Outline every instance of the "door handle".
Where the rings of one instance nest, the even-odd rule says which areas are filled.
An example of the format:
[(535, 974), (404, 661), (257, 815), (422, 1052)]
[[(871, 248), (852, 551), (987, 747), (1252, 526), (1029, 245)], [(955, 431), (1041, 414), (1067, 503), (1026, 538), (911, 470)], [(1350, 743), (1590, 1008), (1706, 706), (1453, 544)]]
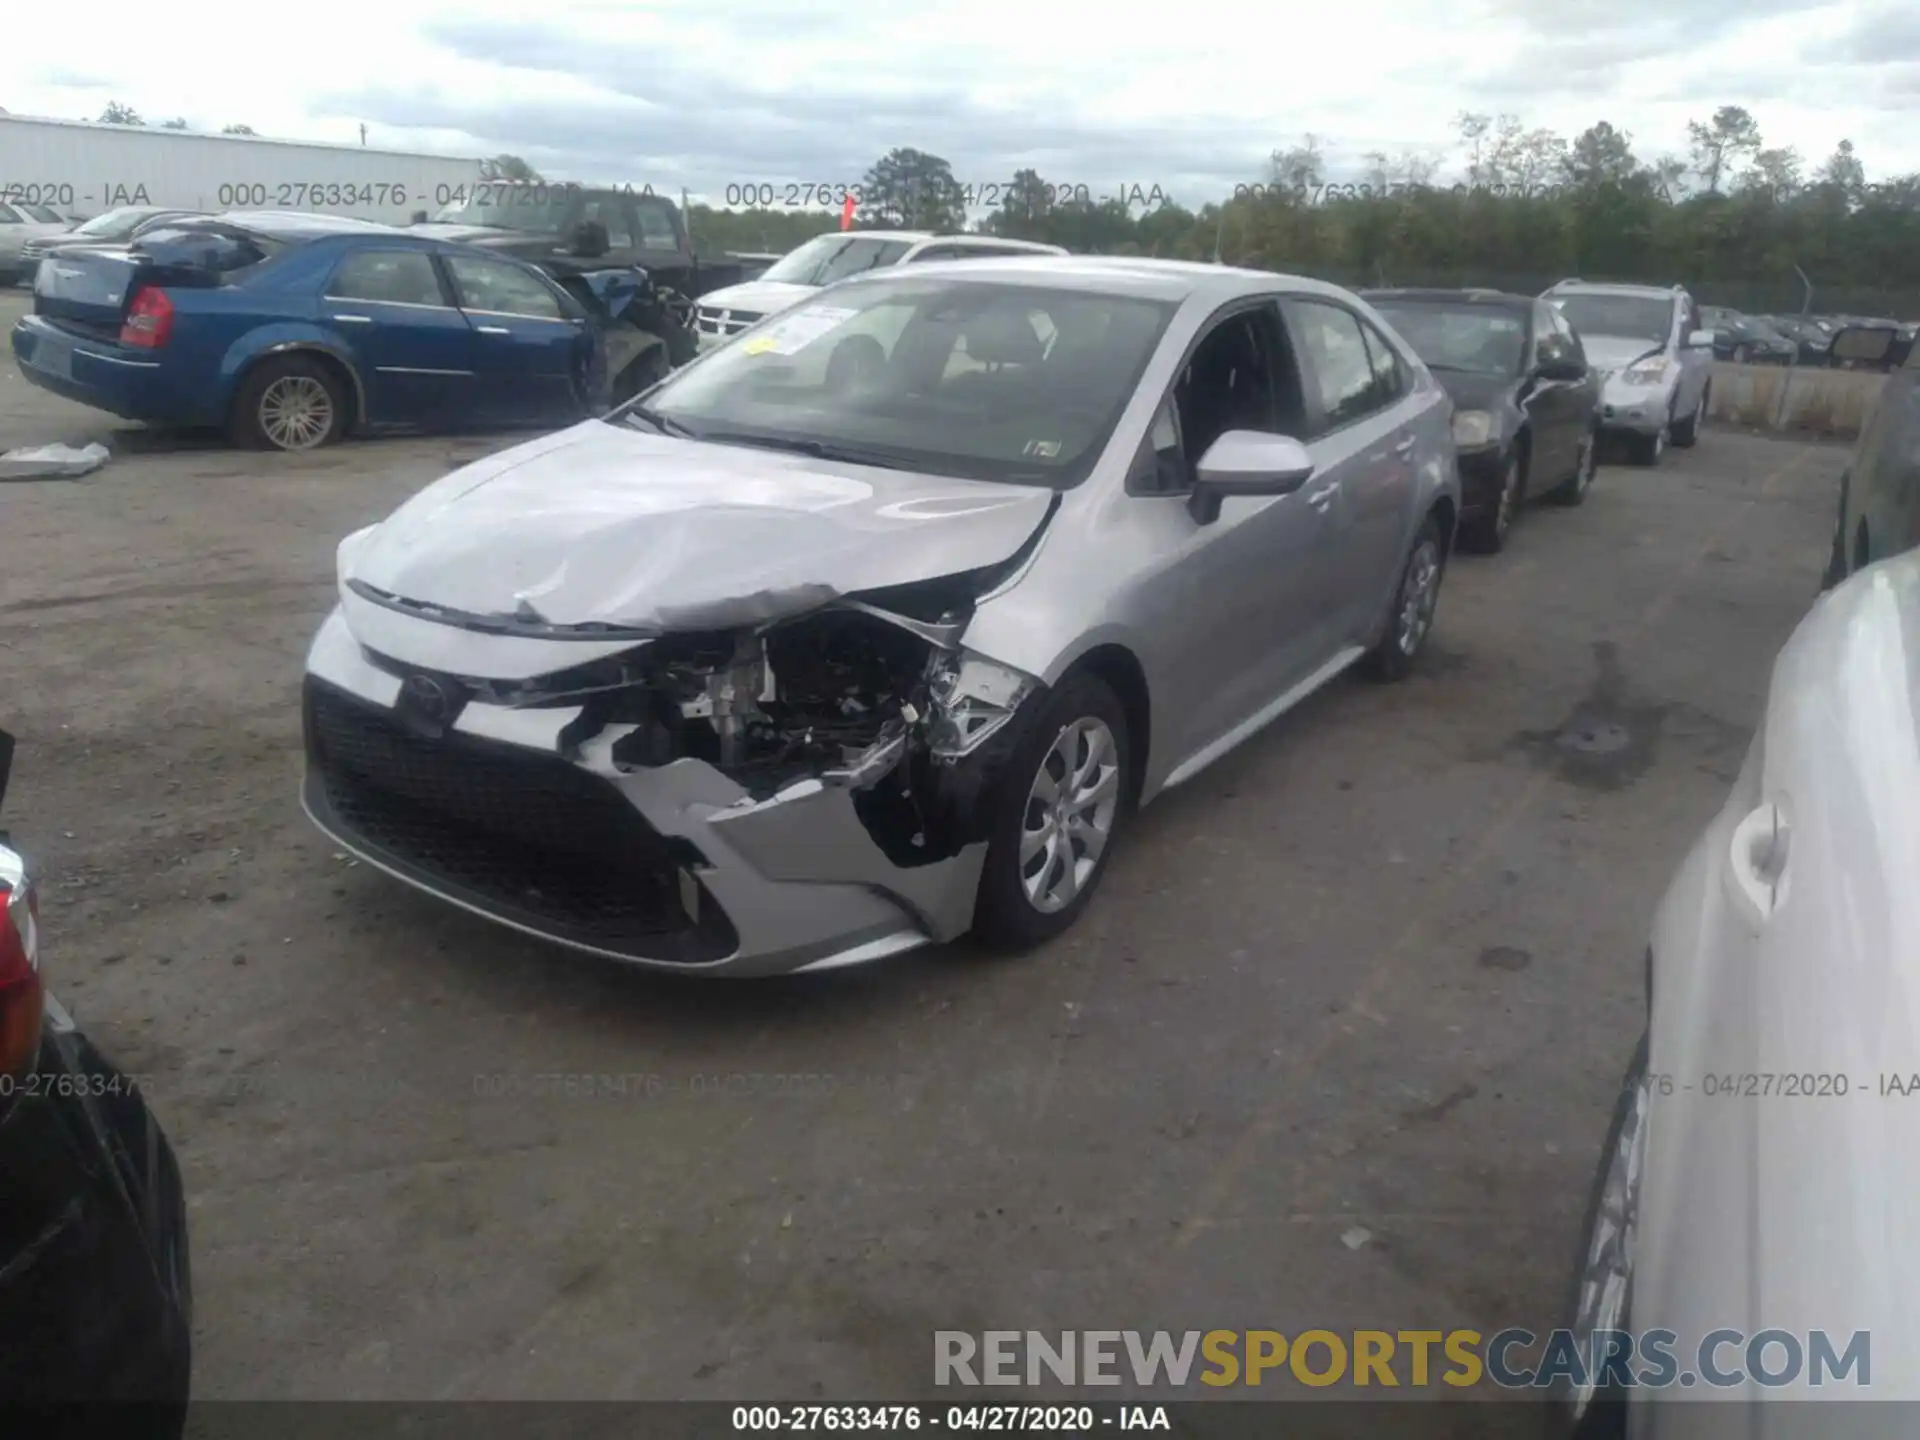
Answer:
[(372, 323), (372, 317), (364, 315), (352, 314), (335, 314), (330, 317), (334, 322), (355, 323)]
[(494, 335), (511, 335), (511, 330), (507, 327), (483, 325), (474, 327), (478, 333)]
[(1411, 435), (1400, 440), (1393, 446), (1393, 450), (1396, 455), (1405, 456), (1409, 455), (1414, 451), (1416, 441)]
[(1333, 497), (1339, 488), (1338, 481), (1326, 485), (1306, 495), (1305, 502), (1316, 509), (1323, 512), (1331, 503)]

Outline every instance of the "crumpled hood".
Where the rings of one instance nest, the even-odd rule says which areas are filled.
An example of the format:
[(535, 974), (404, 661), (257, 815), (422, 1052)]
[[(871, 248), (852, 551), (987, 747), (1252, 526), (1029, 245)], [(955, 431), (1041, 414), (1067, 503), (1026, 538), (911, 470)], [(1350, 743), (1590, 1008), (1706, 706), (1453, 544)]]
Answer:
[(895, 472), (745, 447), (700, 443), (644, 433), (620, 423), (591, 420), (464, 467), (425, 488), (384, 522), (352, 537), (341, 548), (341, 581), (359, 581), (398, 598), (460, 612), (561, 626), (607, 624), (657, 631), (727, 628), (812, 609), (845, 593), (887, 587), (989, 566), (1011, 557), (1045, 520), (1055, 495), (1048, 489)]
[(1640, 338), (1600, 336), (1581, 334), (1581, 343), (1592, 368), (1609, 371), (1619, 371), (1638, 359), (1663, 349), (1660, 344)]
[(763, 316), (783, 311), (819, 293), (818, 287), (782, 282), (754, 280), (701, 295), (698, 303), (704, 308), (738, 311), (746, 315)]

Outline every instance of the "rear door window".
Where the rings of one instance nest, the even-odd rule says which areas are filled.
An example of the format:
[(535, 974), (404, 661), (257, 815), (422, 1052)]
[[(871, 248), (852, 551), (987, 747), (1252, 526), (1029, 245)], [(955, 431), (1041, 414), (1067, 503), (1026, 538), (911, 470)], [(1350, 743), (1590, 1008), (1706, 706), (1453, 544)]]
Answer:
[(1302, 299), (1291, 302), (1291, 316), (1308, 374), (1309, 394), (1317, 401), (1316, 434), (1323, 434), (1355, 421), (1382, 407), (1372, 363), (1358, 318), (1344, 308), (1320, 301)]
[(1368, 352), (1373, 378), (1375, 400), (1381, 406), (1391, 405), (1399, 399), (1406, 389), (1405, 377), (1397, 354), (1383, 335), (1371, 325), (1362, 320), (1361, 325)]
[(420, 250), (399, 251), (364, 251), (346, 256), (339, 263), (325, 291), (328, 298), (423, 307), (446, 307), (447, 301), (430, 257)]

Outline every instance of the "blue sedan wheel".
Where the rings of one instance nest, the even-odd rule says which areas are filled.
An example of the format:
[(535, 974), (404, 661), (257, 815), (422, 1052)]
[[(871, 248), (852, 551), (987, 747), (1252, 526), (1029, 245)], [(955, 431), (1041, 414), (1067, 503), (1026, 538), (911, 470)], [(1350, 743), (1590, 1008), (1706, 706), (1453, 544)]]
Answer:
[(337, 439), (346, 428), (348, 400), (339, 376), (324, 362), (300, 356), (287, 356), (261, 363), (248, 374), (236, 399), (231, 428), (233, 441), (249, 448), (269, 448), (290, 451), (310, 450)]

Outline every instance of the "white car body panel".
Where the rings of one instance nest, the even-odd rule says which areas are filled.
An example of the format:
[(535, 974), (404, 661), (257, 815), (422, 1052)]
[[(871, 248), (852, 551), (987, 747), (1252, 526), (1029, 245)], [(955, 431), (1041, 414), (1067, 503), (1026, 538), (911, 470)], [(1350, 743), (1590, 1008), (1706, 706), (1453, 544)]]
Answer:
[[(1920, 1395), (1920, 1144), (1920, 1095), (1882, 1094), (1882, 1076), (1920, 1074), (1920, 553), (1872, 566), (1819, 602), (1777, 659), (1765, 719), (1732, 796), (1688, 857), (1658, 910), (1652, 934), (1653, 988), (1649, 1072), (1654, 1078), (1630, 1303), (1632, 1330), (1672, 1329), (1684, 1369), (1711, 1330), (1826, 1330), (1839, 1352), (1856, 1330), (1871, 1334), (1871, 1398), (1908, 1400)], [(1806, 1371), (1789, 1387), (1635, 1391), (1634, 1435), (1692, 1435), (1708, 1419), (1673, 1399), (1858, 1398), (1864, 1393), (1846, 1382), (1810, 1389)], [(1776, 878), (1765, 858), (1774, 834), (1773, 805), (1787, 838)], [(1752, 1075), (1773, 1094), (1707, 1094)], [(1783, 1094), (1782, 1076), (1811, 1077), (1815, 1094)]]

